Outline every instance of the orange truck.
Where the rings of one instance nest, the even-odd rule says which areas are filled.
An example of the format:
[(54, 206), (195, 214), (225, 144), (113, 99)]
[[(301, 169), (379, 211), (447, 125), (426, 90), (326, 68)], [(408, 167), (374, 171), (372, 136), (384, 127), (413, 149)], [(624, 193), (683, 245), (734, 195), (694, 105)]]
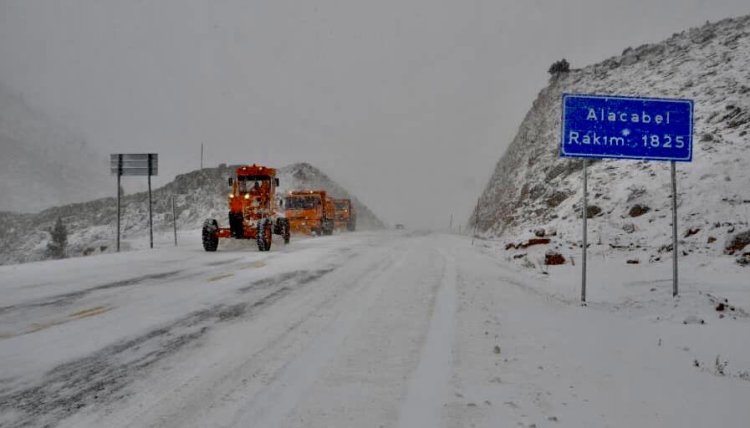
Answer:
[(356, 228), (356, 214), (350, 199), (335, 199), (333, 200), (335, 207), (335, 218), (334, 222), (336, 230), (343, 230), (354, 231)]
[(217, 219), (207, 219), (204, 223), (202, 231), (202, 243), (205, 251), (216, 251), (220, 238), (251, 239), (256, 240), (259, 251), (269, 251), (271, 247), (273, 234), (281, 235), (285, 244), (289, 243), (290, 237), (290, 230), (289, 221), (278, 213), (278, 204), (275, 193), (279, 183), (276, 169), (253, 164), (237, 168), (233, 177), (227, 179), (230, 189), (228, 197), (228, 215), (229, 227), (219, 227)]
[(324, 190), (296, 190), (288, 193), (285, 199), (285, 216), (288, 221), (292, 233), (297, 233), (311, 235), (329, 235), (333, 233), (334, 228), (335, 206), (332, 200)]

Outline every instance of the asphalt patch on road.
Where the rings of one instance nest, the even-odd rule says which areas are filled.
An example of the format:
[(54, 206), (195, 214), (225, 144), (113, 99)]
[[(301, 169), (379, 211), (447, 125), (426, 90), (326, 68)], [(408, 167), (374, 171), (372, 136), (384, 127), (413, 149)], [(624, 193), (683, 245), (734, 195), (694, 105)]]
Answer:
[(232, 258), (234, 259), (230, 259), (217, 261), (205, 263), (204, 265), (207, 266), (211, 267), (220, 266), (233, 263), (242, 260), (242, 258)]
[(261, 279), (253, 282), (249, 285), (238, 289), (238, 293), (242, 294), (274, 286), (287, 284), (288, 283), (293, 283), (298, 286), (307, 284), (318, 279), (331, 272), (336, 268), (332, 268), (321, 269), (312, 271), (308, 270), (301, 270), (284, 273), (276, 276)]
[(177, 275), (182, 271), (174, 271), (145, 275), (118, 281), (108, 283), (81, 290), (74, 292), (62, 294), (41, 300), (10, 306), (0, 307), (0, 315), (15, 310), (24, 310), (42, 307), (67, 305), (87, 295), (98, 291), (124, 287), (138, 285), (147, 281), (168, 279)]
[(243, 294), (253, 291), (256, 291), (271, 287), (282, 287), (252, 303), (240, 303), (229, 306), (222, 310), (219, 316), (220, 321), (230, 321), (244, 316), (252, 309), (271, 305), (295, 289), (303, 286), (321, 278), (335, 269), (329, 268), (312, 271), (308, 271), (304, 270), (291, 272), (253, 282), (249, 286), (238, 289), (238, 293)]

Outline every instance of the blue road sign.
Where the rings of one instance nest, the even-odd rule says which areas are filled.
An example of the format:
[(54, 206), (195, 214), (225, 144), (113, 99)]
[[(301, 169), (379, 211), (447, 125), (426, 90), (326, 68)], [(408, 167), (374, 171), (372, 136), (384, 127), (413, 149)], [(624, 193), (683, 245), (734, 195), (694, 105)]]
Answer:
[(597, 158), (611, 158), (691, 162), (692, 158), (693, 100), (675, 99), (641, 98), (614, 96), (580, 95), (564, 94), (562, 102), (562, 119), (561, 156), (566, 157)]

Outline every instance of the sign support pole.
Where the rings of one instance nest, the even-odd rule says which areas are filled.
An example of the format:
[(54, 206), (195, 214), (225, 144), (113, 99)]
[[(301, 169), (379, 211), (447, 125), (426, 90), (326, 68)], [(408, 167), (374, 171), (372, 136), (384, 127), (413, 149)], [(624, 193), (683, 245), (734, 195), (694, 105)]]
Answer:
[(587, 166), (588, 160), (583, 158), (583, 192), (582, 215), (583, 222), (582, 239), (583, 244), (582, 247), (582, 273), (581, 296), (581, 302), (586, 303), (586, 289), (587, 269), (586, 265), (587, 259)]
[(177, 240), (176, 216), (175, 201), (175, 197), (173, 194), (172, 199), (172, 205), (173, 221), (174, 241), (176, 247), (178, 245)]
[(152, 162), (152, 154), (148, 154), (148, 190), (149, 212), (149, 218), (150, 240), (150, 248), (153, 249), (153, 231), (152, 210), (152, 198), (151, 181), (151, 177), (153, 169)]
[(110, 154), (110, 174), (117, 174), (117, 233), (116, 242), (117, 252), (121, 251), (121, 223), (122, 203), (121, 180), (121, 176), (147, 176), (148, 188), (148, 214), (149, 226), (150, 248), (154, 248), (153, 239), (153, 208), (151, 176), (158, 174), (158, 154), (154, 153), (142, 154), (120, 154)]
[(117, 187), (117, 233), (116, 244), (117, 252), (120, 253), (120, 231), (121, 223), (120, 225), (121, 217), (121, 187), (122, 165), (123, 164), (122, 157), (121, 153), (118, 157)]
[(678, 296), (678, 243), (677, 208), (677, 198), (676, 175), (676, 168), (675, 161), (671, 161), (671, 175), (672, 197), (672, 214), (673, 236), (673, 297)]

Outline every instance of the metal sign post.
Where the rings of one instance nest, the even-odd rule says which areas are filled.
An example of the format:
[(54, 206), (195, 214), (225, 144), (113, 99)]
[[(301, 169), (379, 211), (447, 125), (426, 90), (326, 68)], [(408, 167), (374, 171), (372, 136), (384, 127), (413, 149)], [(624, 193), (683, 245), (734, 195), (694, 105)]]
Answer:
[(153, 232), (152, 207), (151, 176), (158, 175), (158, 154), (148, 153), (150, 154), (111, 154), (110, 159), (110, 169), (112, 174), (116, 174), (118, 187), (117, 192), (118, 196), (117, 207), (117, 251), (120, 251), (121, 195), (120, 189), (122, 176), (148, 176), (148, 182), (149, 218), (150, 240), (150, 247), (153, 248)]
[(586, 301), (586, 289), (587, 271), (586, 267), (587, 257), (587, 166), (588, 160), (583, 158), (583, 190), (582, 213), (583, 226), (582, 227), (582, 273), (581, 296), (581, 300), (584, 304)]
[(673, 297), (678, 296), (678, 259), (677, 216), (677, 199), (676, 176), (676, 166), (673, 160), (671, 163), (672, 201), (672, 212), (673, 234)]
[(584, 95), (564, 94), (562, 100), (562, 121), (560, 157), (584, 158), (583, 180), (584, 190), (582, 214), (583, 226), (582, 301), (586, 302), (586, 293), (587, 177), (586, 158), (603, 158), (671, 161), (673, 225), (673, 297), (678, 295), (677, 202), (675, 162), (692, 162), (693, 100), (680, 99), (642, 98), (616, 96)]

